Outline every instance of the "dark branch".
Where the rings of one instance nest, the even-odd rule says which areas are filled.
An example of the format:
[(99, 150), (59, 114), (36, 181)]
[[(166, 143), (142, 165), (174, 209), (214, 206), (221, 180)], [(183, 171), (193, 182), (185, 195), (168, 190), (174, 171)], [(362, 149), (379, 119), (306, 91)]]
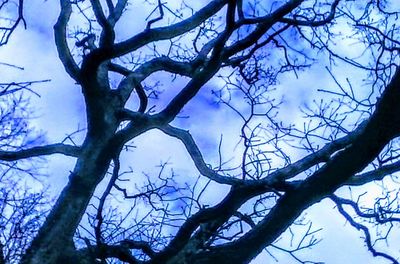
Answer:
[(79, 83), (80, 79), (80, 70), (78, 66), (74, 60), (67, 43), (67, 25), (69, 21), (72, 11), (71, 4), (69, 0), (60, 0), (61, 10), (57, 21), (54, 27), (55, 40), (58, 53), (60, 59), (63, 64), (66, 71), (75, 81)]
[(62, 144), (54, 144), (50, 145), (34, 147), (17, 151), (0, 151), (0, 160), (8, 161), (12, 161), (41, 156), (55, 154), (62, 154), (68, 156), (77, 157), (80, 155), (81, 149), (80, 147)]

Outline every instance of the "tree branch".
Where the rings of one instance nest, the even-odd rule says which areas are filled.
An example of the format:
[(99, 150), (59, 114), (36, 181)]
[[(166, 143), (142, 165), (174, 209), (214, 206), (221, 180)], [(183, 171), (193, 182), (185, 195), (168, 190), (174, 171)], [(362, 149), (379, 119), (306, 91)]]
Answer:
[(41, 156), (45, 155), (58, 154), (62, 154), (68, 156), (74, 157), (78, 157), (81, 151), (80, 147), (63, 144), (59, 143), (50, 145), (34, 147), (17, 151), (0, 151), (0, 160), (8, 161), (12, 161)]
[(229, 0), (213, 0), (208, 4), (190, 17), (184, 20), (173, 25), (146, 30), (127, 40), (122, 42), (115, 45), (111, 54), (111, 58), (113, 58), (121, 56), (131, 52), (152, 42), (161, 40), (170, 39), (185, 33), (195, 28), (209, 18), (217, 13)]
[[(222, 201), (213, 207), (203, 208), (188, 218), (181, 226), (175, 236), (165, 248), (154, 256), (150, 263), (152, 264), (165, 263), (174, 263), (174, 260), (180, 263), (190, 263), (184, 261), (193, 261), (196, 263), (194, 259), (186, 259), (187, 257), (185, 249), (191, 253), (195, 250), (199, 250), (204, 247), (204, 244), (224, 222), (237, 212), (241, 205), (251, 198), (261, 194), (268, 190), (268, 187), (262, 186), (239, 186), (235, 187), (232, 187), (230, 191)], [(210, 263), (217, 263), (215, 262), (207, 262)]]
[(394, 264), (399, 264), (399, 262), (393, 257), (385, 253), (378, 251), (374, 248), (374, 244), (372, 241), (371, 235), (368, 228), (366, 226), (359, 223), (354, 220), (346, 211), (343, 206), (345, 204), (349, 205), (355, 210), (357, 214), (363, 217), (365, 217), (358, 207), (353, 201), (346, 199), (333, 195), (331, 195), (330, 198), (337, 206), (338, 211), (340, 212), (350, 224), (352, 226), (358, 230), (363, 232), (365, 236), (365, 238), (364, 239), (368, 249), (372, 254), (375, 257), (381, 257), (386, 259), (390, 261)]
[(111, 47), (114, 41), (115, 37), (115, 33), (113, 28), (114, 24), (111, 24), (109, 19), (107, 19), (105, 15), (101, 4), (99, 0), (90, 0), (92, 7), (92, 9), (95, 15), (97, 21), (101, 27), (102, 31), (100, 39), (100, 47), (105, 47), (103, 46)]
[(208, 166), (204, 160), (200, 151), (194, 140), (188, 131), (168, 125), (158, 126), (157, 128), (167, 134), (180, 140), (184, 144), (196, 167), (203, 176), (222, 184), (236, 185), (240, 184), (245, 185), (267, 185), (273, 187), (278, 187), (280, 182), (281, 183), (286, 180), (290, 179), (312, 167), (322, 162), (328, 162), (334, 152), (335, 153), (349, 145), (362, 133), (365, 128), (366, 122), (363, 122), (352, 132), (346, 136), (331, 142), (319, 150), (283, 168), (269, 174), (266, 178), (259, 180), (242, 180), (234, 178), (229, 178), (219, 174), (210, 168)]
[(128, 100), (134, 88), (138, 94), (140, 102), (140, 107), (139, 112), (144, 112), (147, 105), (147, 96), (145, 93), (143, 88), (140, 83), (153, 73), (160, 71), (164, 71), (172, 73), (179, 74), (183, 76), (192, 76), (193, 72), (194, 72), (193, 63), (187, 62), (181, 62), (175, 61), (166, 56), (161, 56), (144, 63), (137, 69), (135, 71), (131, 71), (119, 65), (111, 63), (109, 65), (109, 69), (113, 71), (117, 72), (127, 77), (121, 81), (116, 91), (118, 92), (124, 104)]
[(61, 10), (57, 21), (54, 27), (55, 40), (59, 58), (63, 64), (66, 71), (75, 81), (79, 83), (80, 79), (80, 69), (74, 60), (68, 46), (67, 39), (66, 28), (72, 12), (71, 2), (68, 0), (60, 0)]
[(392, 164), (382, 166), (374, 170), (370, 171), (360, 174), (352, 176), (349, 180), (344, 183), (344, 185), (351, 186), (360, 186), (369, 183), (373, 181), (380, 181), (385, 177), (394, 173), (400, 171), (400, 161), (398, 161)]
[(23, 12), (24, 10), (24, 0), (18, 0), (18, 3), (11, 2), (7, 1), (3, 1), (0, 5), (0, 9), (6, 9), (5, 13), (6, 11), (7, 13), (7, 4), (17, 5), (17, 15), (16, 19), (12, 22), (10, 26), (8, 26), (0, 25), (0, 47), (7, 44), (11, 36), (17, 28), (21, 21), (26, 30), (27, 25), (24, 16)]
[(304, 0), (291, 0), (274, 11), (274, 12), (263, 17), (258, 18), (249, 20), (248, 18), (238, 22), (237, 26), (245, 24), (257, 24), (254, 30), (243, 39), (241, 39), (225, 49), (223, 56), (224, 58), (228, 58), (233, 55), (250, 47), (256, 43), (266, 32), (284, 16), (292, 11), (300, 5)]
[(102, 225), (104, 220), (103, 215), (103, 210), (105, 203), (106, 199), (110, 193), (119, 175), (120, 165), (119, 157), (115, 157), (113, 160), (114, 166), (110, 181), (109, 182), (99, 201), (99, 204), (97, 209), (96, 218), (97, 222), (95, 226), (94, 225), (94, 229), (96, 240), (96, 242), (99, 244), (103, 243), (102, 230)]
[(376, 109), (369, 119), (361, 133), (357, 137), (350, 145), (333, 157), (323, 166), (311, 176), (305, 180), (292, 191), (286, 193), (278, 200), (276, 204), (265, 218), (257, 224), (257, 226), (235, 241), (221, 246), (217, 246), (206, 252), (199, 253), (196, 257), (196, 263), (206, 263), (211, 261), (221, 263), (231, 263), (232, 259), (226, 256), (234, 256), (235, 261), (245, 262), (249, 261), (282, 234), (305, 209), (327, 197), (331, 194), (345, 182), (356, 173), (363, 170), (393, 138), (399, 136), (400, 132), (400, 106), (397, 99), (400, 98), (400, 68), (397, 68), (396, 72), (391, 81), (387, 86), (376, 106)]
[[(119, 20), (122, 15), (124, 10), (126, 7), (128, 0), (118, 0), (114, 8), (112, 13), (110, 9), (110, 14), (108, 18), (109, 22), (113, 25), (115, 25), (118, 20)], [(111, 2), (111, 0), (107, 0), (110, 2)]]
[(281, 22), (291, 25), (298, 26), (317, 27), (325, 25), (331, 22), (335, 17), (336, 9), (340, 1), (341, 0), (336, 0), (332, 3), (329, 14), (323, 19), (318, 21), (310, 20), (300, 20), (288, 18), (281, 18), (280, 21)]
[(319, 150), (283, 168), (271, 173), (264, 179), (261, 181), (272, 186), (276, 183), (284, 181), (294, 177), (300, 173), (305, 171), (310, 168), (320, 163), (329, 161), (334, 153), (340, 154), (339, 151), (345, 149), (346, 147), (351, 145), (353, 141), (357, 139), (363, 132), (368, 121), (364, 121), (352, 132), (345, 136), (329, 143)]
[(112, 245), (102, 244), (94, 246), (92, 245), (87, 248), (80, 249), (78, 254), (81, 255), (82, 259), (88, 258), (93, 260), (93, 256), (100, 259), (115, 258), (125, 263), (134, 264), (140, 264), (145, 262), (137, 260), (131, 253), (131, 249), (135, 249), (135, 247), (130, 247), (130, 244), (121, 242), (121, 245)]
[(202, 154), (191, 135), (188, 131), (177, 128), (169, 125), (157, 127), (166, 134), (178, 139), (183, 143), (187, 151), (199, 172), (204, 176), (218, 183), (223, 184), (234, 185), (243, 184), (245, 181), (238, 179), (234, 178), (230, 178), (219, 174), (209, 167), (205, 162), (203, 158)]

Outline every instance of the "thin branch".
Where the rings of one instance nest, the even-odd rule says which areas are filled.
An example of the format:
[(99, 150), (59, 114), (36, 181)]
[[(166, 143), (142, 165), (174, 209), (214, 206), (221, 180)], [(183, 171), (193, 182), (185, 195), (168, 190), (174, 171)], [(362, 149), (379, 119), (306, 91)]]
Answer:
[(332, 22), (335, 17), (336, 9), (340, 1), (341, 0), (336, 0), (332, 3), (329, 14), (324, 18), (324, 19), (316, 21), (312, 20), (300, 20), (288, 18), (284, 18), (280, 19), (280, 22), (286, 23), (290, 25), (298, 26), (317, 27), (323, 26), (331, 22)]
[(324, 162), (328, 162), (336, 152), (340, 153), (339, 151), (344, 149), (348, 146), (362, 134), (368, 121), (363, 121), (354, 131), (343, 137), (333, 141), (329, 143), (319, 150), (291, 164), (268, 175), (262, 182), (269, 184), (273, 186), (273, 183), (280, 182), (287, 180), (312, 167), (320, 163)]
[(386, 259), (392, 261), (393, 264), (399, 264), (399, 262), (393, 257), (385, 253), (379, 251), (375, 249), (372, 240), (371, 235), (369, 230), (366, 226), (359, 223), (354, 220), (346, 211), (343, 206), (343, 204), (348, 204), (352, 205), (353, 208), (357, 208), (352, 201), (338, 197), (334, 195), (329, 196), (331, 199), (337, 206), (338, 211), (341, 213), (350, 224), (352, 226), (358, 230), (363, 232), (365, 236), (365, 242), (369, 251), (371, 252), (374, 257), (381, 257)]
[[(27, 28), (27, 24), (25, 20), (23, 12), (24, 10), (24, 0), (18, 0), (17, 4), (13, 2), (11, 3), (17, 5), (17, 16), (10, 26), (1, 26), (0, 24), (0, 47), (7, 44), (11, 36), (17, 28), (21, 21), (25, 29)], [(4, 6), (9, 2), (7, 1), (3, 1), (0, 7), (0, 8), (4, 8)]]
[(164, 15), (163, 3), (162, 5), (161, 0), (158, 0), (157, 9), (158, 7), (159, 13), (160, 13), (158, 17), (155, 18), (148, 21), (146, 28), (146, 30), (149, 30), (150, 29), (152, 24), (163, 19)]
[(118, 179), (120, 167), (120, 162), (118, 157), (113, 158), (114, 166), (112, 174), (108, 184), (100, 199), (99, 204), (97, 210), (96, 218), (97, 222), (95, 226), (94, 227), (95, 235), (97, 243), (99, 244), (103, 243), (102, 230), (101, 228), (104, 220), (103, 217), (103, 210), (105, 203), (106, 199), (110, 193), (117, 179)]
[(158, 128), (165, 133), (180, 140), (184, 145), (196, 167), (202, 175), (214, 181), (222, 184), (235, 185), (244, 183), (244, 181), (234, 178), (230, 178), (219, 174), (212, 169), (206, 164), (198, 147), (191, 135), (188, 131), (177, 128), (170, 125), (166, 125)]

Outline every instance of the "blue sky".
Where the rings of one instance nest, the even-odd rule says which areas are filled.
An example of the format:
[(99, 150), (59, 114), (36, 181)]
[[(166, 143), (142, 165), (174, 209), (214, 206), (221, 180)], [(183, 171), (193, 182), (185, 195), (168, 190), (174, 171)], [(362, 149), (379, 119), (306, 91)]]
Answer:
[[(32, 126), (45, 133), (50, 143), (60, 142), (69, 134), (85, 126), (85, 110), (80, 89), (65, 73), (56, 53), (53, 36), (52, 27), (57, 18), (58, 6), (57, 1), (46, 1), (34, 0), (26, 4), (26, 18), (28, 22), (28, 30), (18, 29), (8, 45), (0, 48), (0, 62), (9, 63), (24, 67), (24, 71), (0, 65), (0, 74), (4, 81), (51, 79), (51, 82), (38, 85), (33, 88), (41, 97), (32, 96), (31, 101), (35, 116), (31, 121)], [(235, 114), (225, 107), (217, 106), (211, 94), (211, 89), (217, 89), (222, 85), (221, 80), (216, 79), (209, 82), (197, 98), (186, 106), (183, 115), (190, 115), (189, 119), (177, 120), (177, 124), (190, 131), (204, 153), (205, 160), (214, 165), (218, 157), (218, 145), (221, 134), (223, 136), (223, 149), (227, 158), (238, 158), (233, 154), (241, 150), (236, 147), (239, 137), (240, 125)], [(311, 250), (305, 250), (302, 256), (315, 261), (324, 261), (328, 264), (351, 263), (388, 263), (378, 258), (374, 258), (366, 250), (360, 233), (347, 226), (342, 216), (338, 215), (332, 202), (324, 201), (307, 210), (303, 215), (312, 220), (314, 229), (324, 228), (316, 235), (324, 240)], [(156, 172), (155, 166), (162, 161), (170, 161), (180, 180), (193, 184), (198, 174), (181, 144), (157, 131), (152, 131), (134, 140), (135, 150), (131, 153), (122, 155), (121, 161), (127, 170), (131, 165), (136, 171)], [(280, 112), (283, 119), (300, 124), (304, 121), (298, 108), (327, 96), (317, 92), (317, 89), (334, 87), (334, 82), (322, 65), (327, 61), (322, 59), (316, 65), (306, 72), (300, 73), (298, 79), (292, 74), (283, 75), (281, 81), (276, 88), (284, 97), (284, 104)], [(47, 182), (55, 195), (66, 184), (69, 172), (73, 167), (74, 159), (56, 155), (50, 157), (46, 170), (49, 176)], [(340, 64), (341, 67), (335, 69), (337, 76), (343, 76), (342, 81), (351, 76), (352, 84), (361, 86), (362, 75), (351, 67)], [(137, 23), (128, 17), (120, 22), (121, 38), (141, 29), (145, 23)], [(228, 189), (214, 184), (204, 198), (210, 204), (219, 200)], [(168, 76), (158, 74), (151, 77), (156, 81), (165, 82), (165, 91), (161, 100), (165, 102), (173, 93), (167, 89), (171, 83)], [(280, 263), (296, 263), (293, 259), (272, 249)], [(266, 259), (274, 261), (264, 252), (251, 263), (265, 263)], [(379, 193), (381, 189), (371, 184), (368, 188), (369, 193)], [(146, 19), (146, 12), (135, 12), (135, 19)], [(76, 144), (80, 143), (84, 134), (79, 132), (75, 136)], [(342, 46), (346, 52), (352, 52), (347, 42), (343, 42)], [(179, 87), (185, 80), (173, 82), (173, 87)], [(281, 244), (288, 244), (288, 236), (284, 236)], [(394, 246), (392, 251), (399, 256), (399, 249)], [(346, 193), (348, 190), (340, 190), (339, 193)], [(293, 158), (298, 154), (293, 153)]]

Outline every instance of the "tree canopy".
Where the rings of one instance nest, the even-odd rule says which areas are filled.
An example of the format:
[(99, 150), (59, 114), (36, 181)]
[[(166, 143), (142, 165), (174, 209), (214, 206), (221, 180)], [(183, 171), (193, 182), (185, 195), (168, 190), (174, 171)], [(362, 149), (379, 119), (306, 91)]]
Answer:
[[(81, 93), (85, 106), (86, 127), (71, 134), (68, 140), (50, 144), (29, 125), (29, 104), (25, 94), (35, 92), (30, 87), (46, 80), (6, 82), (1, 84), (0, 141), (1, 178), (0, 229), (1, 261), (15, 263), (248, 263), (264, 251), (274, 257), (272, 250), (284, 252), (300, 263), (313, 263), (300, 252), (317, 244), (316, 229), (301, 215), (310, 207), (326, 200), (331, 201), (350, 226), (361, 232), (366, 248), (372, 255), (397, 264), (399, 255), (393, 255), (384, 242), (393, 242), (392, 234), (399, 226), (399, 191), (396, 174), (400, 169), (399, 151), (400, 119), (399, 14), (396, 1), (382, 0), (353, 1), (349, 0), (221, 0), (199, 1), (60, 0), (57, 20), (54, 26), (54, 44), (66, 74), (75, 82), (69, 93)], [(67, 183), (49, 209), (45, 204), (46, 194), (24, 191), (16, 182), (23, 177), (36, 178), (35, 164), (46, 162), (43, 157), (59, 154), (76, 159)], [(0, 9), (5, 15), (0, 20), (1, 45), (7, 45), (19, 26), (30, 28), (24, 14), (24, 1), (3, 0)], [(179, 149), (185, 151), (179, 162), (170, 163), (158, 152), (151, 153), (152, 162), (162, 161), (155, 171), (151, 164), (137, 164), (149, 144), (156, 131), (173, 142), (172, 146), (165, 141), (158, 142), (173, 156)], [(299, 89), (301, 77), (310, 72), (327, 73), (330, 79), (313, 79), (306, 84), (307, 89)], [(382, 193), (368, 195), (368, 187), (379, 182)], [(190, 164), (195, 169), (179, 176), (179, 167)], [(136, 147), (136, 142), (147, 137), (148, 141)], [(280, 243), (280, 238), (289, 239), (292, 243)], [(77, 134), (82, 135), (83, 140), (72, 140)], [(137, 171), (141, 165), (148, 171)]]

